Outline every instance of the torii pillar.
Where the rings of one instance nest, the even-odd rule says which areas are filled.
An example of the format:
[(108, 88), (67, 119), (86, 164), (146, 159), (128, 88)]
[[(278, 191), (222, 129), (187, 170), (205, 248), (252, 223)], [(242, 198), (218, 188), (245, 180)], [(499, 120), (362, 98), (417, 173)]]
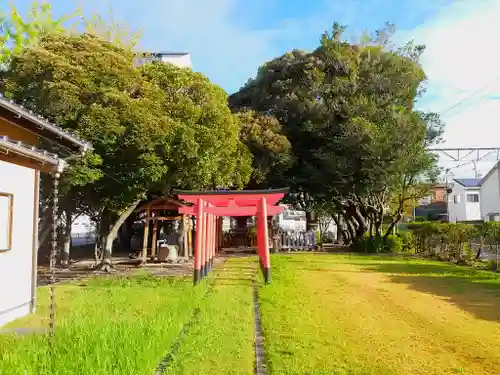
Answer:
[(271, 278), (271, 270), (269, 246), (269, 238), (267, 222), (268, 216), (273, 216), (282, 212), (284, 208), (276, 205), (288, 191), (288, 189), (276, 189), (273, 190), (231, 191), (226, 190), (219, 191), (197, 192), (177, 190), (173, 191), (182, 200), (192, 203), (193, 207), (180, 207), (179, 213), (195, 215), (197, 224), (196, 229), (196, 241), (194, 259), (194, 284), (196, 284), (212, 270), (216, 245), (217, 218), (224, 216), (257, 216), (258, 253), (265, 282), (270, 284)]

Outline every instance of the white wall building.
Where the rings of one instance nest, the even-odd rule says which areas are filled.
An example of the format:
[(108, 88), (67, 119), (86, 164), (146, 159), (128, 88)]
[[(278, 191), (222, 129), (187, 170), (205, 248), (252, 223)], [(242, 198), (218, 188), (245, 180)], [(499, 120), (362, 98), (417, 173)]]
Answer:
[(279, 214), (277, 219), (278, 225), (281, 230), (287, 231), (302, 232), (306, 231), (306, 214), (304, 211), (296, 210), (289, 208), (285, 204), (285, 210)]
[(448, 200), (448, 213), (450, 222), (471, 221), (482, 220), (481, 209), (481, 179), (454, 179), (453, 184), (452, 191), (449, 195)]
[(485, 221), (500, 221), (500, 161), (490, 170), (482, 180), (481, 185), (481, 197), (480, 201), (482, 219)]
[(61, 172), (67, 164), (57, 155), (35, 148), (40, 136), (75, 151), (87, 149), (90, 145), (10, 101), (0, 96), (0, 326), (33, 312), (36, 306), (38, 234), (39, 180), (40, 172)]
[(190, 54), (187, 52), (157, 52), (153, 53), (148, 53), (136, 58), (135, 62), (137, 66), (139, 66), (152, 61), (161, 61), (166, 63), (170, 63), (179, 67), (184, 68), (192, 68), (192, 64)]

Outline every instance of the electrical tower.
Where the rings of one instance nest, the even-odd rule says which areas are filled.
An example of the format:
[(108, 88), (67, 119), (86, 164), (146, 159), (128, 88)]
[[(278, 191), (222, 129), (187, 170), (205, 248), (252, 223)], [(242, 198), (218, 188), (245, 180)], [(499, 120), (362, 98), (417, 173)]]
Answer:
[(436, 147), (427, 149), (448, 161), (457, 164), (453, 167), (446, 169), (447, 174), (451, 169), (455, 169), (472, 163), (475, 178), (480, 178), (479, 171), (477, 167), (478, 162), (485, 161), (496, 162), (500, 161), (500, 147), (487, 147), (443, 148)]

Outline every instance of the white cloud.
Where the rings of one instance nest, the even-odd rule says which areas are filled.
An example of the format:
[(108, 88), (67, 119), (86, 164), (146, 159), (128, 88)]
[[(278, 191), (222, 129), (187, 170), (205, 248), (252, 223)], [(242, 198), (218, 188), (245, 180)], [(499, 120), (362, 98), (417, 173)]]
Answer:
[[(444, 113), (443, 118), (446, 124), (445, 140), (444, 147), (500, 147), (500, 99), (500, 50), (498, 40), (500, 33), (500, 0), (460, 0), (442, 8), (432, 18), (412, 31), (406, 31), (401, 34), (407, 39), (413, 38), (427, 47), (421, 61), (429, 80), (427, 93), (421, 105), (426, 109)], [(479, 168), (482, 173), (486, 172), (494, 162), (490, 160), (479, 164)], [(456, 171), (456, 175), (472, 173), (471, 164)], [(498, 79), (475, 95), (473, 94), (497, 77)], [(451, 110), (447, 110), (461, 100), (465, 100)], [(447, 168), (453, 164), (443, 162)]]

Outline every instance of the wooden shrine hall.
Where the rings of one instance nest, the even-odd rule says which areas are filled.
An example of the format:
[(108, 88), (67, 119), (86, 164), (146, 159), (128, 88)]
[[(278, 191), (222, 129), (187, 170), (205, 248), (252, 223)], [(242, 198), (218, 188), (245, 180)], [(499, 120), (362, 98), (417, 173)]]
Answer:
[(282, 212), (285, 208), (275, 205), (288, 193), (288, 189), (275, 189), (271, 190), (251, 190), (233, 191), (225, 190), (201, 192), (174, 190), (179, 200), (187, 202), (192, 205), (179, 207), (179, 213), (196, 216), (196, 227), (194, 257), (194, 284), (196, 284), (211, 271), (219, 239), (218, 232), (218, 218), (226, 216), (257, 216), (257, 249), (264, 278), (266, 283), (271, 282), (270, 263), (269, 238), (267, 220), (268, 216), (274, 216)]
[(180, 224), (178, 241), (174, 244), (179, 247), (180, 252), (184, 258), (189, 258), (192, 254), (192, 235), (191, 220), (189, 215), (180, 213), (180, 208), (189, 206), (189, 204), (167, 197), (161, 197), (145, 203), (136, 208), (135, 212), (138, 213), (140, 220), (144, 221), (144, 228), (142, 252), (142, 263), (146, 263), (148, 256), (152, 261), (162, 257), (158, 245), (158, 236), (163, 222), (168, 221), (178, 221)]

